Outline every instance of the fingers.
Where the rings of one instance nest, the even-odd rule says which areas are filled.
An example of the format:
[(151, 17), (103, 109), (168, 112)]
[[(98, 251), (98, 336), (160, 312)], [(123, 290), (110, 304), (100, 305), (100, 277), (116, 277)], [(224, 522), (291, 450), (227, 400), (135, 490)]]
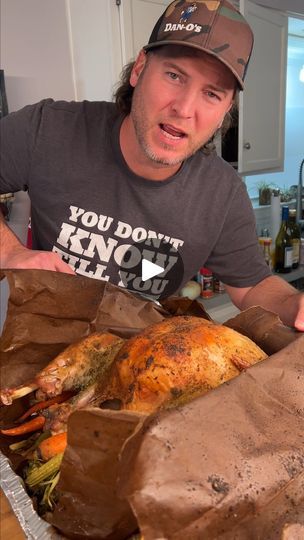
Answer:
[(304, 332), (304, 321), (302, 320), (297, 321), (296, 319), (295, 324), (295, 328), (299, 331)]
[(21, 245), (19, 248), (14, 250), (6, 260), (2, 268), (25, 269), (37, 269), (55, 271), (71, 274), (75, 274), (74, 270), (65, 262), (60, 257), (57, 253), (28, 249)]
[(75, 275), (75, 271), (66, 263), (59, 258), (59, 260), (55, 265), (55, 270), (61, 272)]
[[(75, 274), (74, 270), (65, 262), (62, 260), (58, 254), (50, 252), (36, 252), (36, 259), (34, 255), (34, 257), (29, 263), (31, 268), (49, 270), (54, 271), (71, 274)], [(35, 254), (35, 250), (31, 253)]]
[(295, 321), (295, 328), (299, 331), (304, 332), (304, 313), (301, 315), (300, 313), (297, 317)]
[(295, 328), (299, 331), (304, 332), (304, 294), (301, 294), (300, 297), (299, 307), (297, 315), (295, 319), (295, 323), (294, 324)]

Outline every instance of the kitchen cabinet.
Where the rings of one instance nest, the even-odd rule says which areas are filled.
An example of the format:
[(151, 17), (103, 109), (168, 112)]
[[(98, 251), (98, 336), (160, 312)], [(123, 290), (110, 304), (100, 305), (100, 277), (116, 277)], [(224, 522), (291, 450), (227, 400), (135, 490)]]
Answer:
[(119, 4), (121, 26), (122, 46), (122, 56), (124, 64), (129, 62), (136, 57), (143, 45), (147, 44), (154, 25), (165, 9), (171, 2), (171, 0), (120, 0), (120, 6)]
[[(263, 8), (247, 0), (233, 1), (244, 15), (252, 27), (255, 35), (255, 46), (247, 74), (245, 91), (240, 93), (239, 102), (239, 110), (236, 133), (236, 146), (235, 151), (238, 171), (241, 175), (282, 170), (284, 158), (284, 133), (286, 77), (287, 39), (288, 17), (274, 10)], [(122, 51), (121, 57), (124, 65), (135, 57), (143, 45), (147, 43), (152, 30), (153, 22), (157, 20), (171, 0), (120, 0), (119, 4), (120, 20), (120, 35)], [(230, 161), (234, 161), (235, 157), (231, 156)]]
[(245, 91), (240, 93), (239, 104), (238, 143), (238, 171), (241, 175), (267, 171), (283, 170), (284, 160), (285, 116), (288, 22), (288, 17), (273, 10), (263, 8), (247, 0), (241, 0), (240, 9), (251, 26), (255, 37), (254, 48), (245, 83)]

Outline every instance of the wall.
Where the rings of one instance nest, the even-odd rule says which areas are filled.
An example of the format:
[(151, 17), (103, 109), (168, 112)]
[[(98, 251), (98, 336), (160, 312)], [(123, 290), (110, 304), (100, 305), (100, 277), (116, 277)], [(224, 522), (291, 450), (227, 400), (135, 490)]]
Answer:
[(1, 54), (0, 59), (1, 67), (5, 72), (5, 79), (9, 111), (14, 111), (27, 104), (36, 102), (43, 98), (48, 97), (71, 100), (75, 97), (69, 36), (67, 29), (67, 22), (66, 3), (61, 0), (44, 1), (38, 0), (1, 0)]
[[(46, 97), (71, 100), (75, 98), (75, 93), (71, 57), (70, 38), (67, 29), (67, 18), (66, 3), (61, 0), (44, 1), (38, 0), (1, 0), (0, 33), (1, 37), (0, 48), (0, 64), (5, 73), (5, 81), (9, 112), (16, 111), (27, 104), (34, 103)], [(17, 193), (12, 208), (10, 226), (24, 244), (26, 240), (28, 219), (30, 211), (30, 203), (26, 193)], [(1, 302), (0, 323), (1, 329), (5, 318), (8, 293), (7, 281), (2, 281), (0, 285)]]
[[(48, 97), (58, 100), (78, 100), (87, 99), (91, 100), (110, 99), (112, 95), (113, 85), (116, 81), (121, 68), (121, 45), (119, 39), (114, 40), (113, 35), (119, 36), (119, 21), (118, 8), (113, 0), (0, 0), (0, 67), (4, 70), (9, 112), (15, 111), (26, 105)], [(26, 241), (30, 203), (26, 193), (20, 192), (15, 195), (9, 225), (22, 242)], [(1, 304), (0, 319), (0, 331), (5, 318), (8, 292), (7, 283), (3, 280), (0, 285)]]
[(0, 65), (4, 70), (9, 110), (14, 111), (27, 104), (36, 102), (47, 97), (66, 100), (81, 99), (97, 100), (111, 99), (114, 84), (117, 80), (121, 66), (121, 41), (113, 36), (119, 36), (119, 14), (117, 5), (111, 0), (1, 0), (1, 24)]

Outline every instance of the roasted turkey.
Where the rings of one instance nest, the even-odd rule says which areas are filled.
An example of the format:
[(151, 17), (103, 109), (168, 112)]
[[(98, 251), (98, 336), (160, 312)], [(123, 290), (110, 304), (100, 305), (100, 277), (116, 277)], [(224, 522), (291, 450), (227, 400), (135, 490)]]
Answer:
[(0, 403), (7, 405), (11, 404), (14, 400), (24, 396), (36, 390), (40, 400), (60, 395), (63, 392), (68, 390), (79, 391), (88, 387), (88, 385), (95, 383), (98, 378), (103, 378), (108, 368), (109, 368), (124, 340), (108, 332), (99, 333), (95, 332), (68, 346), (43, 369), (37, 374), (33, 381), (17, 387), (11, 388), (3, 388), (0, 392)]
[(183, 404), (231, 379), (250, 366), (268, 357), (253, 341), (230, 328), (193, 316), (175, 316), (150, 326), (131, 339), (125, 340), (107, 332), (92, 334), (69, 346), (42, 370), (29, 384), (14, 388), (2, 389), (0, 396), (3, 404), (9, 405), (13, 400), (36, 390), (37, 401), (60, 395), (63, 391), (72, 390), (75, 394), (66, 402), (49, 407), (40, 413), (48, 419), (44, 426), (54, 432), (65, 431), (68, 417), (74, 410), (88, 406), (115, 407), (149, 414), (159, 409)]
[(265, 353), (250, 339), (227, 327), (197, 317), (187, 316), (176, 316), (150, 326), (138, 335), (126, 341), (117, 354), (113, 364), (111, 376), (107, 389), (107, 398), (121, 401), (121, 408), (147, 413), (151, 413), (160, 408), (182, 404), (214, 388), (238, 375), (245, 369), (267, 357)]

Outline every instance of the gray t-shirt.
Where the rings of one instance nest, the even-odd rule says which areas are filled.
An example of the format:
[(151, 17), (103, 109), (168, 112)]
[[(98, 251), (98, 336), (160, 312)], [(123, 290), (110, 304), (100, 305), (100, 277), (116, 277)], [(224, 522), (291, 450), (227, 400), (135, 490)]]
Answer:
[(0, 191), (4, 193), (27, 189), (31, 200), (33, 249), (55, 251), (80, 274), (93, 278), (109, 280), (116, 285), (120, 283), (119, 269), (123, 246), (152, 237), (163, 238), (171, 243), (181, 256), (184, 264), (183, 284), (189, 280), (201, 267), (206, 266), (224, 283), (237, 287), (253, 286), (271, 273), (259, 250), (252, 207), (245, 186), (232, 167), (214, 153), (207, 156), (201, 150), (186, 161), (175, 175), (163, 181), (152, 181), (138, 176), (129, 169), (120, 150), (119, 132), (122, 119), (113, 103), (101, 102), (58, 102), (48, 99), (9, 115), (1, 120), (1, 140)]

